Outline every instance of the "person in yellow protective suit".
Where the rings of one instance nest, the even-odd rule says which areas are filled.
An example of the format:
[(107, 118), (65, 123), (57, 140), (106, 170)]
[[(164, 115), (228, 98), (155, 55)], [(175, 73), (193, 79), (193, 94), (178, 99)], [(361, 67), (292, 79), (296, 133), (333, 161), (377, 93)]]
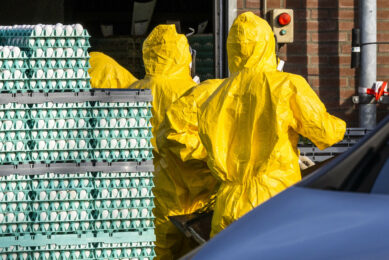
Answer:
[(161, 169), (161, 174), (158, 175), (158, 183), (153, 190), (156, 194), (160, 194), (158, 201), (158, 207), (156, 207), (157, 218), (157, 222), (163, 223), (165, 228), (163, 233), (158, 234), (168, 241), (166, 251), (169, 259), (176, 259), (198, 246), (180, 233), (181, 232), (169, 222), (168, 216), (184, 215), (190, 214), (209, 206), (217, 190), (219, 182), (211, 174), (205, 160), (207, 155), (198, 135), (197, 109), (213, 92), (223, 81), (219, 79), (212, 80), (208, 80), (194, 87), (188, 91), (171, 105), (167, 111), (165, 119), (160, 128), (160, 132), (157, 137), (157, 145), (159, 154), (162, 158), (163, 163)]
[(199, 134), (202, 142), (208, 153), (208, 165), (216, 178), (220, 180), (221, 184), (216, 196), (211, 236), (216, 234), (252, 209), (301, 179), (298, 159), (299, 155), (297, 145), (300, 134), (310, 139), (318, 148), (323, 149), (342, 140), (345, 132), (345, 122), (327, 113), (325, 107), (305, 79), (297, 75), (277, 71), (277, 63), (274, 34), (267, 22), (249, 11), (238, 16), (232, 25), (227, 41), (228, 62), (231, 75), (203, 105), (199, 112)]
[(91, 52), (89, 61), (91, 67), (88, 71), (91, 78), (90, 80), (92, 88), (127, 88), (139, 79), (133, 76), (130, 72), (116, 62), (115, 60), (101, 52)]
[[(155, 197), (155, 209), (153, 210), (155, 217), (156, 249), (157, 259), (175, 259), (180, 252), (186, 248), (192, 248), (193, 241), (186, 239), (181, 233), (168, 219), (170, 208), (177, 209), (176, 201), (165, 191), (165, 187), (180, 196), (184, 193), (182, 187), (180, 175), (176, 178), (174, 174), (177, 170), (172, 168), (172, 164), (175, 159), (162, 147), (158, 145), (163, 137), (163, 124), (166, 112), (170, 105), (197, 83), (192, 80), (190, 73), (191, 56), (188, 42), (185, 36), (176, 32), (175, 25), (160, 25), (154, 28), (143, 44), (143, 57), (146, 73), (145, 78), (136, 82), (130, 86), (130, 88), (141, 89), (151, 89), (153, 97), (152, 108), (153, 118), (151, 119), (153, 136), (152, 143), (154, 147), (154, 156), (155, 176), (154, 180), (155, 186), (153, 190)], [(159, 140), (158, 144), (155, 140)]]

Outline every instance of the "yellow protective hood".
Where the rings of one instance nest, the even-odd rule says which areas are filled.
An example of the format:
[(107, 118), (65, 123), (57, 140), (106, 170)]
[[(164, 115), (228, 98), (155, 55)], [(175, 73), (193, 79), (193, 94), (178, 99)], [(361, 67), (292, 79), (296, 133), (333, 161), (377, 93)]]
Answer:
[(301, 76), (277, 71), (273, 34), (265, 21), (251, 13), (243, 13), (235, 21), (230, 32), (227, 49), (230, 61), (230, 68), (234, 73), (220, 85), (210, 98), (201, 106), (198, 117), (198, 129), (201, 141), (207, 152), (207, 164), (215, 177), (221, 184), (216, 196), (216, 201), (212, 223), (212, 236), (216, 234), (249, 211), (301, 179), (301, 174), (298, 161), (299, 153), (297, 147), (299, 135), (307, 137), (321, 149), (328, 147), (342, 140), (346, 127), (345, 122), (329, 114), (317, 95)]
[(238, 16), (235, 20), (230, 30), (227, 40), (227, 46), (228, 62), (231, 73), (234, 73), (243, 69), (243, 68), (252, 69), (256, 69), (264, 71), (275, 71), (277, 67), (277, 60), (275, 50), (275, 41), (273, 32), (268, 23), (251, 12), (247, 12)]
[(138, 80), (130, 72), (116, 62), (115, 60), (101, 52), (91, 52), (89, 61), (91, 67), (88, 71), (91, 78), (91, 82), (92, 88), (127, 88), (133, 83)]
[(146, 71), (146, 75), (162, 75), (172, 77), (186, 77), (190, 75), (190, 64), (192, 60), (189, 49), (189, 45), (186, 37), (182, 34), (178, 34), (176, 31), (175, 25), (159, 25), (154, 28), (143, 44), (143, 59)]
[(156, 146), (155, 139), (159, 133), (160, 126), (164, 119), (166, 111), (171, 104), (188, 90), (197, 84), (192, 79), (190, 73), (190, 68), (191, 56), (188, 42), (185, 36), (176, 32), (175, 25), (157, 25), (152, 31), (143, 44), (143, 58), (145, 66), (146, 74), (145, 78), (136, 82), (130, 86), (130, 88), (141, 89), (151, 89), (153, 97), (153, 105), (152, 110), (153, 114), (153, 118), (151, 119), (153, 136), (152, 143), (156, 153), (159, 147)]

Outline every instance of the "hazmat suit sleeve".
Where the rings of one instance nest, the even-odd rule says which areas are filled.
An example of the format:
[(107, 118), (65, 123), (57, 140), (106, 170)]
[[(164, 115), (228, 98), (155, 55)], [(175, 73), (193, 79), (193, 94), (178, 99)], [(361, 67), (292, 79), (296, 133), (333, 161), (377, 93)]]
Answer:
[(174, 141), (179, 145), (171, 146), (170, 148), (172, 152), (179, 155), (182, 161), (186, 161), (190, 159), (196, 159), (201, 160), (205, 159), (207, 154), (206, 151), (201, 143), (198, 133), (197, 124), (197, 108), (193, 96), (186, 96), (177, 101), (171, 109), (167, 113), (167, 117), (170, 130), (167, 134), (167, 139)]
[(118, 64), (115, 60), (108, 56), (100, 52), (90, 52), (90, 64), (91, 68), (88, 71), (90, 75), (92, 88), (127, 88), (133, 83), (138, 80), (127, 70), (123, 67)]
[(170, 147), (171, 151), (180, 157), (182, 161), (187, 161), (192, 159), (205, 160), (207, 156), (207, 152), (201, 142), (198, 131), (198, 122), (197, 113), (199, 108), (216, 89), (221, 84), (223, 80), (217, 79), (208, 80), (193, 88), (186, 93), (170, 106), (166, 115), (166, 121), (168, 129), (167, 135), (167, 139), (176, 142), (176, 145)]
[(305, 137), (309, 138), (318, 148), (322, 150), (342, 140), (346, 129), (346, 123), (342, 120), (329, 114), (324, 105), (316, 94), (308, 84), (305, 79), (299, 76), (293, 75), (292, 80), (292, 85), (295, 89), (294, 93), (291, 98), (291, 108), (295, 119), (293, 128), (297, 132)]

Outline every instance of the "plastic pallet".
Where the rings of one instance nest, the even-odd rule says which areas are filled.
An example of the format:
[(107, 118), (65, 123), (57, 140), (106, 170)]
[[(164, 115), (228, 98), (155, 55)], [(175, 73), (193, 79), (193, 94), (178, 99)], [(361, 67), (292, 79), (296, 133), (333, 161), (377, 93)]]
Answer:
[(0, 174), (1, 176), (16, 175), (37, 175), (44, 174), (48, 172), (52, 172), (60, 174), (70, 174), (86, 172), (94, 172), (98, 171), (105, 172), (153, 172), (154, 168), (153, 164), (151, 160), (143, 162), (125, 161), (127, 162), (114, 162), (110, 163), (106, 162), (88, 162), (78, 163), (74, 162), (68, 163), (56, 163), (52, 164), (40, 163), (27, 164), (13, 165), (4, 165), (0, 166), (1, 169)]
[(152, 259), (155, 257), (154, 246), (153, 242), (138, 242), (134, 243), (88, 243), (80, 245), (68, 245), (62, 246), (54, 244), (46, 245), (35, 247), (30, 247), (16, 246), (8, 248), (0, 248), (0, 258), (8, 260), (14, 260), (19, 259), (23, 260), (36, 259), (46, 260), (73, 259), (122, 259), (141, 260)]
[(40, 93), (33, 92), (31, 93), (5, 93), (0, 95), (0, 104), (9, 104), (13, 103), (24, 104), (36, 104), (48, 102), (57, 103), (68, 103), (70, 99), (75, 103), (87, 102), (87, 101), (91, 102), (95, 101), (108, 103), (111, 102), (117, 103), (128, 102), (152, 102), (152, 96), (150, 90), (122, 89), (92, 89), (84, 92), (75, 93), (73, 92), (62, 92)]

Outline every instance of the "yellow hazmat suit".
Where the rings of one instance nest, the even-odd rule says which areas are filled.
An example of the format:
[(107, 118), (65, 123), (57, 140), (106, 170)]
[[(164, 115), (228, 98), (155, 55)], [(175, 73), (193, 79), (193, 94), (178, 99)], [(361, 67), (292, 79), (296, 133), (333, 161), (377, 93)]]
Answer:
[(158, 206), (155, 212), (163, 215), (163, 218), (157, 220), (157, 224), (160, 220), (164, 226), (163, 233), (157, 232), (157, 236), (164, 236), (167, 245), (164, 258), (169, 259), (177, 259), (197, 246), (192, 240), (185, 237), (173, 226), (168, 221), (168, 216), (183, 215), (192, 213), (207, 206), (216, 193), (218, 186), (218, 182), (215, 177), (211, 174), (205, 160), (207, 154), (200, 141), (198, 134), (197, 109), (212, 93), (220, 84), (223, 80), (207, 80), (201, 84), (192, 88), (172, 104), (167, 111), (165, 119), (160, 128), (157, 138), (157, 145), (159, 154), (161, 158), (161, 171), (158, 175), (158, 182), (153, 191), (158, 195)]
[[(165, 143), (163, 134), (165, 133), (163, 125), (166, 111), (172, 103), (192, 87), (196, 85), (190, 75), (190, 70), (191, 56), (188, 42), (185, 36), (176, 32), (175, 25), (159, 25), (152, 31), (143, 44), (143, 57), (146, 73), (146, 77), (130, 86), (130, 88), (147, 89), (151, 89), (153, 96), (153, 118), (151, 119), (153, 136), (155, 176), (154, 180), (155, 186), (153, 190), (155, 197), (155, 208), (153, 211), (155, 216), (156, 248), (157, 259), (172, 259), (177, 258), (181, 251), (191, 247), (193, 242), (189, 240), (169, 221), (168, 217), (173, 210), (178, 208), (177, 200), (171, 197), (172, 191), (178, 197), (184, 196), (186, 192), (182, 187), (186, 187), (181, 182), (182, 177), (174, 175), (179, 171), (172, 166), (178, 158), (172, 156), (164, 145)], [(158, 143), (162, 144), (161, 148)], [(159, 140), (157, 144), (155, 140)]]
[(311, 139), (321, 150), (343, 139), (345, 131), (345, 122), (327, 113), (325, 107), (306, 81), (301, 76), (277, 71), (277, 61), (275, 53), (275, 41), (273, 33), (267, 22), (249, 11), (238, 16), (232, 25), (227, 41), (228, 62), (231, 75), (203, 105), (199, 114), (199, 135), (208, 153), (208, 165), (214, 175), (222, 182), (217, 194), (212, 223), (212, 237), (247, 212), (301, 179), (301, 174), (299, 169), (297, 144), (300, 134)]
[(90, 60), (89, 60), (91, 68), (88, 71), (91, 78), (91, 82), (92, 88), (127, 88), (133, 83), (138, 80), (127, 70), (120, 65), (112, 58), (100, 52), (91, 52), (90, 55)]

